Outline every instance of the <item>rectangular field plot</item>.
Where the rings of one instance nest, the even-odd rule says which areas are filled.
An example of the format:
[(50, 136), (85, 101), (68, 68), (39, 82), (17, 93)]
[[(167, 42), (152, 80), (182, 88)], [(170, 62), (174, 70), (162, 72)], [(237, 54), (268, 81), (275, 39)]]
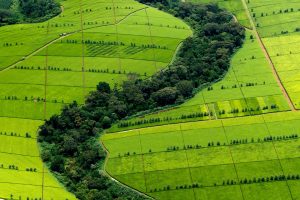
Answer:
[(39, 156), (39, 151), (37, 147), (36, 140), (36, 138), (30, 138), (15, 136), (9, 136), (13, 133), (7, 133), (7, 136), (0, 134), (0, 152), (4, 152), (8, 153), (24, 155)]
[(118, 175), (114, 176), (117, 180), (128, 185), (133, 188), (139, 191), (146, 193), (145, 176), (143, 172), (141, 173), (130, 174), (126, 174)]
[(270, 200), (282, 200), (280, 199), (290, 200), (292, 199), (286, 182), (284, 181), (282, 182), (262, 183), (256, 184), (242, 185), (242, 189), (244, 196), (246, 200), (259, 200), (263, 199)]
[(269, 177), (273, 176), (273, 177), (281, 175), (285, 173), (282, 170), (281, 164), (279, 160), (275, 159), (275, 160), (264, 161), (260, 161), (256, 162), (257, 161), (246, 163), (240, 163), (236, 164), (236, 169), (238, 176), (240, 180), (246, 180), (244, 179), (253, 180), (254, 178), (259, 179), (257, 178)]
[(179, 190), (163, 191), (151, 193), (147, 193), (151, 196), (157, 199), (174, 200), (191, 199), (195, 199), (195, 194), (193, 190), (194, 189), (185, 189), (183, 190)]
[[(12, 153), (4, 152), (0, 152), (1, 164), (3, 164), (4, 169), (6, 169), (14, 171), (13, 169), (22, 171), (26, 171), (26, 169), (35, 168), (37, 172), (42, 172), (43, 166), (40, 158), (38, 157), (40, 156), (24, 155), (26, 154), (20, 155)], [(10, 171), (6, 171), (6, 172), (8, 175)]]
[(192, 150), (187, 151), (187, 153), (189, 164), (190, 167), (194, 167), (210, 165), (228, 164), (232, 163), (232, 157), (231, 159), (229, 148), (225, 146), (226, 147), (215, 147), (207, 148)]
[[(133, 154), (134, 151), (137, 154), (141, 154), (141, 140), (139, 135), (135, 135), (135, 136), (120, 138), (109, 140), (105, 141), (105, 144), (106, 148), (111, 149), (111, 147), (115, 147), (113, 152), (110, 152), (110, 158), (118, 157), (119, 156), (123, 156), (129, 153), (132, 154)], [(128, 151), (128, 144), (130, 147), (130, 151)]]
[(242, 200), (243, 198), (240, 187), (235, 185), (233, 186), (223, 186), (215, 187), (200, 189), (195, 189), (196, 198), (194, 199), (199, 200), (206, 199), (204, 200), (216, 199), (225, 200), (229, 199)]
[(278, 154), (278, 156), (280, 159), (291, 158), (296, 158), (300, 157), (300, 153), (299, 149), (300, 141), (298, 138), (297, 140), (293, 140), (285, 141), (274, 143), (276, 149)]
[(160, 171), (145, 172), (145, 178), (148, 192), (157, 190), (165, 188), (169, 186), (170, 189), (176, 189), (176, 187), (179, 187), (183, 185), (191, 185), (192, 183), (190, 172), (188, 168), (183, 168), (185, 169), (176, 169)]
[(185, 151), (177, 151), (173, 152), (164, 152), (152, 154), (147, 154), (143, 156), (144, 166), (145, 171), (147, 171), (168, 170), (188, 167), (188, 165), (187, 156)]
[(207, 147), (208, 143), (213, 142), (216, 144), (219, 142), (221, 144), (227, 143), (226, 136), (224, 135), (224, 131), (222, 127), (218, 127), (216, 128), (211, 128), (195, 129), (182, 131), (185, 145), (192, 145), (193, 147), (197, 145), (199, 146), (206, 147)]
[(289, 159), (281, 159), (281, 163), (284, 173), (284, 174), (289, 175), (296, 175), (300, 173), (300, 158), (291, 158), (293, 159), (287, 158)]
[(0, 183), (1, 190), (1, 194), (0, 192), (2, 198), (11, 198), (11, 195), (16, 198), (22, 197), (22, 199), (26, 199), (27, 197), (32, 198), (36, 198), (38, 199), (42, 197), (42, 186), (40, 185), (38, 186), (28, 185), (9, 183)]
[(224, 127), (228, 141), (239, 140), (246, 140), (250, 143), (252, 139), (256, 141), (258, 137), (259, 138), (263, 139), (265, 137), (269, 136), (269, 132), (265, 124), (263, 123), (257, 123), (259, 124), (240, 125), (226, 126)]
[(231, 147), (232, 156), (235, 163), (245, 162), (260, 161), (268, 160), (273, 159), (277, 159), (277, 155), (272, 143), (259, 143), (255, 144), (239, 145)]
[(295, 199), (296, 199), (300, 198), (300, 190), (299, 192), (300, 182), (298, 181), (288, 181), (289, 186), (292, 194), (292, 198)]
[[(12, 118), (5, 118), (1, 117), (0, 120), (0, 133), (1, 131), (4, 136), (5, 132), (9, 135), (12, 133), (16, 134), (17, 136), (26, 137), (26, 133), (28, 133), (32, 138), (36, 138), (37, 136), (37, 131), (39, 126), (42, 125), (43, 121), (22, 119)], [(16, 126), (17, 124), (17, 128)]]
[(111, 161), (107, 164), (106, 169), (112, 176), (124, 174), (133, 173), (143, 172), (144, 171), (143, 162), (143, 157), (140, 155), (137, 155), (133, 156), (123, 157), (117, 158), (113, 158), (109, 160)]
[(157, 134), (153, 133), (154, 134), (146, 134), (141, 136), (141, 143), (143, 151), (143, 153), (153, 152), (166, 151), (171, 151), (175, 148), (183, 149), (184, 143), (181, 132), (179, 131), (175, 132), (169, 132)]
[(223, 185), (223, 181), (227, 182), (227, 180), (233, 181), (237, 183), (238, 183), (238, 179), (236, 173), (235, 168), (233, 164), (226, 164), (222, 165), (215, 165), (190, 168), (191, 174), (193, 181), (194, 182), (206, 187), (211, 187), (215, 185)]

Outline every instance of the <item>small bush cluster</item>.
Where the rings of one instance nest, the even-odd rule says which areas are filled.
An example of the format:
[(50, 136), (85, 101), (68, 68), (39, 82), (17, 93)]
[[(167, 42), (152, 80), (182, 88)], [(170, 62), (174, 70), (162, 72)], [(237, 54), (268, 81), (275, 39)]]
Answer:
[[(13, 132), (9, 133), (5, 132), (0, 132), (0, 135), (10, 136), (17, 137), (22, 137), (19, 133)], [(25, 134), (26, 139), (27, 138), (31, 138), (31, 134), (27, 132)]]
[(21, 43), (16, 42), (14, 43), (3, 43), (3, 47), (8, 47), (17, 46), (21, 46), (25, 44), (21, 42)]
[[(40, 66), (35, 66), (37, 67), (31, 66), (16, 66), (13, 68), (17, 69), (32, 70), (45, 70), (45, 68)], [(72, 71), (72, 69), (70, 68), (53, 66), (49, 66), (48, 65), (47, 70), (54, 71)]]
[(26, 171), (29, 172), (37, 172), (37, 169), (35, 168), (26, 168)]

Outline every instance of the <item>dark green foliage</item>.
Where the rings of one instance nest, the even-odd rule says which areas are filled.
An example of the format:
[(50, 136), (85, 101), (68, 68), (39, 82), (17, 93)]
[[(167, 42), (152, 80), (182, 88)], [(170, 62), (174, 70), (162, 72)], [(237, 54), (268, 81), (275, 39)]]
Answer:
[[(76, 102), (64, 107), (60, 115), (52, 116), (40, 129), (38, 140), (42, 147), (42, 158), (49, 165), (51, 170), (59, 174), (60, 181), (80, 199), (134, 199), (138, 200), (147, 198), (131, 190), (121, 186), (99, 171), (106, 155), (98, 140), (99, 134), (104, 129), (109, 128), (111, 124), (127, 116), (143, 111), (180, 102), (186, 98), (191, 97), (193, 89), (217, 79), (228, 70), (230, 58), (234, 51), (241, 46), (244, 36), (244, 29), (234, 22), (231, 15), (220, 9), (215, 5), (196, 5), (188, 3), (179, 3), (175, 1), (157, 1), (160, 8), (173, 14), (189, 23), (195, 34), (184, 42), (176, 60), (168, 69), (159, 72), (149, 79), (144, 80), (135, 74), (128, 74), (128, 80), (122, 83), (121, 89), (116, 88), (112, 89), (107, 83), (99, 83), (96, 91), (91, 92), (88, 96), (84, 106), (78, 106)], [(186, 117), (200, 117), (205, 114), (197, 113)], [(142, 1), (149, 3), (153, 1)], [(131, 152), (127, 152), (128, 157)], [(169, 186), (164, 189), (169, 190)]]
[(53, 17), (57, 15), (61, 12), (60, 5), (54, 0), (22, 0), (16, 1), (16, 5), (12, 6), (13, 2), (10, 0), (0, 0), (0, 26), (1, 26), (9, 24), (14, 24), (20, 22), (37, 22), (44, 21)]

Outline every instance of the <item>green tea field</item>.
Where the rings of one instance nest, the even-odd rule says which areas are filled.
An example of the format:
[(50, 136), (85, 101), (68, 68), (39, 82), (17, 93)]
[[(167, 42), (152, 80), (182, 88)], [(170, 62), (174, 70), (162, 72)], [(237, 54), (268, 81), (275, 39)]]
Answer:
[(300, 129), (299, 122), (299, 113), (278, 113), (233, 119), (213, 120), (205, 122), (192, 122), (154, 127), (134, 130), (111, 134), (107, 134), (102, 137), (103, 142), (110, 152), (109, 159), (105, 169), (116, 179), (158, 199), (261, 199), (300, 199), (299, 189), (300, 185), (299, 150), (299, 134)]
[[(44, 23), (8, 25), (0, 28), (0, 147), (0, 198), (25, 199), (76, 199), (73, 195), (67, 192), (42, 163), (39, 153), (39, 148), (36, 141), (38, 128), (44, 120), (59, 112), (63, 106), (76, 100), (79, 104), (83, 104), (86, 96), (90, 91), (95, 89), (99, 81), (105, 81), (116, 87), (124, 80), (131, 76), (140, 76), (146, 78), (165, 67), (171, 62), (179, 44), (192, 33), (188, 25), (170, 15), (131, 0), (127, 1), (121, 0), (115, 1), (99, 0), (95, 1), (81, 0), (61, 1), (63, 12), (58, 16)], [(172, 31), (172, 36), (168, 33)]]
[[(233, 14), (232, 23), (239, 23), (247, 30), (243, 46), (232, 55), (229, 71), (213, 83), (203, 85), (198, 91), (194, 91), (194, 96), (182, 103), (129, 117), (116, 123), (102, 135), (99, 140), (108, 153), (103, 168), (113, 180), (158, 200), (300, 200), (300, 89), (299, 45), (300, 39), (300, 0), (186, 0), (181, 2), (206, 3), (214, 3)], [(182, 20), (160, 10), (133, 0), (57, 0), (61, 5), (61, 14), (44, 22), (19, 24), (0, 26), (0, 199), (55, 200), (73, 200), (77, 199), (56, 177), (42, 160), (40, 147), (37, 142), (39, 127), (54, 114), (59, 114), (63, 107), (75, 101), (82, 106), (88, 94), (95, 89), (100, 81), (109, 83), (112, 88), (119, 89), (124, 80), (136, 78), (151, 79), (152, 75), (168, 67), (176, 58), (176, 53), (185, 39), (193, 36), (193, 29)]]
[(300, 2), (280, 0), (273, 1), (251, 0), (212, 1), (204, 0), (193, 0), (193, 2), (214, 2), (227, 9), (236, 15), (238, 21), (247, 29), (245, 42), (242, 48), (236, 52), (231, 61), (231, 66), (229, 71), (222, 80), (206, 87), (182, 105), (129, 119), (114, 125), (101, 139), (109, 154), (105, 169), (113, 177), (121, 182), (147, 194), (156, 199), (214, 199), (273, 200), (300, 199), (299, 136), (300, 132), (299, 99), (298, 68), (299, 58), (298, 49), (299, 35), (299, 20)]

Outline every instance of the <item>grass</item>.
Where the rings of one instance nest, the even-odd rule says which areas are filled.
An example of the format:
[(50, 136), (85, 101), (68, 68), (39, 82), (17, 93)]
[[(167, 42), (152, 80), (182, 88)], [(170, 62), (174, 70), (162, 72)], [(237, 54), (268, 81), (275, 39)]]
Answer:
[[(67, 192), (50, 173), (44, 166), (39, 156), (39, 151), (36, 140), (38, 128), (44, 120), (59, 112), (63, 106), (76, 100), (79, 104), (83, 104), (86, 96), (101, 81), (106, 81), (112, 86), (121, 84), (130, 73), (135, 73), (144, 78), (149, 77), (170, 63), (179, 44), (192, 33), (188, 25), (170, 15), (131, 0), (124, 2), (116, 2), (97, 0), (92, 2), (85, 0), (74, 0), (70, 1), (62, 1), (63, 11), (60, 15), (48, 21), (41, 23), (6, 26), (0, 28), (0, 140), (0, 164), (4, 164), (4, 169), (0, 168), (0, 198), (21, 198), (40, 199), (43, 194), (44, 199), (76, 199), (73, 195)], [(37, 172), (27, 172), (26, 168), (36, 168)], [(7, 169), (10, 165), (18, 166), (18, 170)], [(31, 138), (26, 137), (29, 133)]]
[[(129, 129), (133, 127), (145, 127), (150, 125), (154, 126), (155, 125), (181, 122), (193, 120), (205, 120), (223, 118), (241, 117), (245, 116), (261, 114), (273, 112), (288, 111), (289, 107), (276, 81), (269, 65), (265, 58), (256, 38), (255, 37), (253, 31), (247, 30), (245, 42), (242, 48), (236, 52), (231, 61), (231, 65), (229, 71), (222, 80), (211, 85), (211, 89), (206, 88), (195, 94), (195, 96), (181, 105), (169, 110), (166, 110), (147, 115), (143, 115), (138, 118), (134, 118), (127, 121), (134, 123), (138, 121), (156, 118), (160, 118), (159, 122), (121, 128), (116, 124), (110, 131), (112, 132)], [(210, 116), (205, 116), (189, 118), (182, 118), (183, 115), (191, 115), (196, 113), (210, 113)], [(272, 105), (276, 105), (276, 107), (272, 109)], [(238, 110), (238, 112), (234, 112), (234, 110)]]
[[(42, 121), (24, 119), (10, 118), (0, 118), (1, 129), (0, 130), (0, 137), (1, 145), (0, 152), (1, 164), (0, 173), (1, 197), (5, 197), (10, 198), (12, 194), (14, 199), (19, 197), (28, 198), (26, 197), (35, 198), (41, 198), (44, 192), (44, 199), (48, 199), (60, 197), (71, 199), (75, 199), (73, 195), (67, 192), (59, 182), (54, 178), (43, 164), (39, 156), (39, 150), (36, 141), (37, 127), (43, 123)], [(31, 168), (36, 170), (36, 172), (31, 172), (27, 170)]]
[[(300, 117), (299, 112), (291, 112), (278, 84), (253, 31), (247, 29), (247, 36), (244, 46), (232, 58), (230, 70), (222, 80), (212, 85), (212, 90), (205, 89), (196, 94), (192, 99), (179, 106), (136, 118), (128, 119), (133, 123), (152, 118), (161, 118), (159, 122), (149, 124), (145, 123), (125, 128), (121, 128), (116, 125), (110, 130), (113, 134), (108, 133), (102, 136), (101, 140), (107, 148), (110, 154), (106, 167), (107, 172), (114, 177), (119, 177), (120, 181), (148, 194), (157, 199), (273, 199), (298, 199), (300, 195), (298, 189), (300, 185), (299, 178), (299, 139), (291, 136), (299, 133), (300, 129), (299, 121)], [(299, 61), (298, 51), (299, 32), (295, 32), (299, 20), (299, 3), (285, 0), (265, 1), (251, 0), (245, 1), (255, 24), (259, 24), (256, 28), (267, 50), (283, 84), (296, 108), (300, 107), (298, 61)], [(250, 20), (244, 21), (247, 17), (242, 1), (204, 1), (208, 2), (216, 2), (234, 13), (242, 25), (250, 27)], [(275, 104), (279, 106), (275, 110), (265, 109), (234, 113), (229, 111), (235, 109), (263, 107)], [(206, 112), (211, 115), (195, 118), (183, 118), (179, 116), (192, 114), (196, 112)], [(241, 84), (254, 83), (254, 87), (241, 87)], [(278, 181), (278, 177), (283, 175), (287, 178)], [(138, 166), (129, 166), (133, 161)], [(221, 110), (225, 110), (225, 114), (220, 114)], [(250, 34), (255, 38), (250, 40)], [(137, 182), (143, 186), (138, 187)]]
[(297, 63), (299, 62), (299, 51), (297, 47), (297, 41), (299, 41), (299, 32), (297, 31), (300, 13), (300, 2), (293, 2), (285, 0), (278, 0), (270, 2), (262, 2), (254, 0), (247, 4), (249, 10), (260, 34), (275, 66), (283, 85), (287, 91), (295, 107), (299, 110), (300, 100), (298, 85), (297, 87), (298, 79)]
[[(267, 115), (199, 122), (192, 122), (145, 128), (112, 134), (106, 134), (100, 139), (109, 150), (110, 154), (106, 169), (111, 175), (126, 184), (159, 199), (171, 199), (173, 194), (182, 193), (189, 195), (189, 199), (199, 199), (199, 195), (205, 199), (212, 199), (217, 198), (217, 194), (222, 193), (222, 198), (227, 199), (233, 195), (238, 199), (243, 195), (245, 199), (251, 199), (251, 193), (255, 193), (254, 199), (269, 199), (275, 196), (267, 195), (263, 191), (276, 191), (275, 195), (292, 200), (291, 195), (298, 195), (294, 189), (289, 194), (290, 181), (269, 181), (257, 183), (240, 184), (240, 180), (285, 175), (299, 175), (299, 155), (298, 150), (299, 138), (275, 140), (281, 136), (286, 136), (297, 133), (300, 126), (298, 122), (299, 113), (282, 112)], [(201, 188), (192, 188), (188, 186), (197, 183)], [(273, 141), (264, 141), (269, 136), (275, 137)], [(237, 183), (226, 185), (227, 180)], [(233, 140), (241, 142), (238, 144), (232, 144)], [(174, 150), (169, 147), (179, 147)], [(158, 176), (160, 181), (154, 180)], [(296, 184), (300, 180), (293, 180)], [(170, 189), (166, 189), (168, 185)]]

